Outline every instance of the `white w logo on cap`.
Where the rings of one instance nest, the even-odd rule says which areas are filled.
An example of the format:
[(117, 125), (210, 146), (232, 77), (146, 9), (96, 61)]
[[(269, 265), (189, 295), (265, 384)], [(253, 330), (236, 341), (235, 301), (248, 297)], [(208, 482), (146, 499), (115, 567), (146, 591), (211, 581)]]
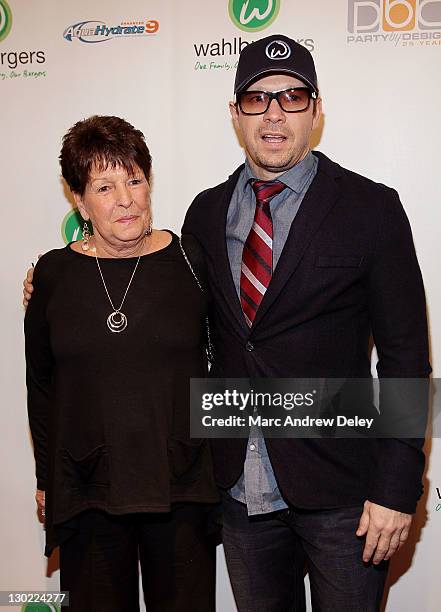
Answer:
[(268, 58), (274, 60), (283, 59), (287, 59), (291, 54), (291, 49), (287, 43), (281, 40), (276, 40), (269, 43), (266, 48), (265, 52)]
[(247, 17), (245, 17), (249, 4), (250, 0), (246, 0), (242, 6), (239, 19), (242, 25), (246, 25), (255, 18), (261, 21), (267, 18), (271, 12), (273, 7), (273, 0), (269, 0), (266, 9), (262, 14), (259, 9), (255, 7)]

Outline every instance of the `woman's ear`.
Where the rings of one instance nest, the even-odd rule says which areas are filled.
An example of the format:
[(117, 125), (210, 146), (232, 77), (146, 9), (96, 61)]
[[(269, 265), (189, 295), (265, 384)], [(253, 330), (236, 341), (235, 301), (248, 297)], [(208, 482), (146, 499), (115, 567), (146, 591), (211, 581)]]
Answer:
[(74, 199), (76, 206), (78, 209), (82, 217), (85, 221), (87, 221), (91, 218), (84, 204), (83, 199), (81, 195), (75, 192), (71, 192)]

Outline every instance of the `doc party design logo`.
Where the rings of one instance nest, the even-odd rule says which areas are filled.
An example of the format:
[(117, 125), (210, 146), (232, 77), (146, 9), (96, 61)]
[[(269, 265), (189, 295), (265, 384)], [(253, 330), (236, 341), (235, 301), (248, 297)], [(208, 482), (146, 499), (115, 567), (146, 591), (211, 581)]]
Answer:
[(280, 0), (229, 0), (229, 11), (230, 17), (235, 25), (242, 30), (249, 32), (253, 32), (261, 30), (268, 27), (276, 18), (279, 12), (280, 6)]
[[(75, 208), (67, 213), (62, 222), (61, 232), (63, 240), (66, 244), (77, 240), (82, 239), (82, 233), (84, 222), (79, 211)], [(89, 232), (92, 236), (93, 232), (92, 226), (90, 222), (88, 222)]]
[(10, 8), (6, 0), (0, 0), (0, 41), (4, 40), (8, 35), (11, 29), (12, 23), (12, 13)]
[(347, 43), (354, 43), (392, 42), (396, 45), (400, 44), (404, 46), (427, 45), (441, 44), (441, 0), (348, 0), (348, 30)]

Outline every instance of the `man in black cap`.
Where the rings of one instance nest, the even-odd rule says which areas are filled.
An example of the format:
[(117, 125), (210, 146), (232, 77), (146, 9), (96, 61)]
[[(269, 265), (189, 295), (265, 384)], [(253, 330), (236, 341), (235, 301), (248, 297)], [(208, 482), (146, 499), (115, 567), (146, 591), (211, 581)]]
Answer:
[[(380, 377), (427, 377), (430, 373), (424, 291), (408, 221), (396, 191), (342, 168), (321, 153), (309, 151), (310, 134), (320, 121), (321, 106), (313, 58), (305, 48), (284, 35), (273, 35), (248, 45), (240, 55), (230, 113), (245, 149), (246, 161), (223, 183), (198, 195), (187, 213), (182, 232), (194, 234), (204, 248), (215, 306), (216, 360), (211, 372), (214, 377), (323, 377), (370, 378), (369, 336), (372, 332), (379, 356), (377, 369)], [(226, 560), (239, 612), (279, 612), (304, 609), (303, 553), (308, 561), (313, 610), (334, 612), (379, 610), (389, 559), (405, 540), (422, 490), (421, 480), (424, 464), (421, 439), (265, 439), (253, 431), (248, 440), (212, 440), (216, 479), (223, 492), (224, 529), (223, 534)]]

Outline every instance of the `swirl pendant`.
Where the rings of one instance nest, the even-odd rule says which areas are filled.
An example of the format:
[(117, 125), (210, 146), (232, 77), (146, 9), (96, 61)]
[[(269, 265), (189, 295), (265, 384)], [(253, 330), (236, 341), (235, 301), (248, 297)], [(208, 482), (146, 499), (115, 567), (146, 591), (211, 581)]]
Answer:
[(119, 308), (116, 308), (111, 298), (103, 276), (100, 264), (97, 256), (95, 254), (95, 258), (105, 291), (111, 306), (113, 310), (107, 318), (107, 325), (109, 330), (113, 333), (119, 333), (125, 330), (127, 326), (127, 318), (125, 314), (120, 311), (124, 303), (129, 289), (140, 261), (141, 256), (139, 256), (129, 281)]
[(107, 319), (107, 325), (110, 331), (114, 333), (118, 333), (124, 331), (127, 326), (127, 318), (123, 313), (118, 310), (116, 310), (109, 315)]

